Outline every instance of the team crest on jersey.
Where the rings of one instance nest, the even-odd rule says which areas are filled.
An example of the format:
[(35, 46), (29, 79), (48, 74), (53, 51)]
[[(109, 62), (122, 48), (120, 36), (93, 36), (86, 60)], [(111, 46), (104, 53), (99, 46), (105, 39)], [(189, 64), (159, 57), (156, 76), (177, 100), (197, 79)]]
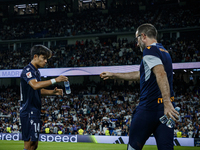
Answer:
[(27, 72), (26, 74), (27, 78), (31, 78), (32, 76), (31, 72)]

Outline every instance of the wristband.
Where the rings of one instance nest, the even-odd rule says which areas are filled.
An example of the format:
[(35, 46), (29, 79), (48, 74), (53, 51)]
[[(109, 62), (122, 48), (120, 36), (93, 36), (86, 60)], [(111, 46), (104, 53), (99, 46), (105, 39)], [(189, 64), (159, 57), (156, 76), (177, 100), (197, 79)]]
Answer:
[(52, 84), (55, 84), (56, 82), (56, 80), (54, 79), (52, 79), (50, 80)]

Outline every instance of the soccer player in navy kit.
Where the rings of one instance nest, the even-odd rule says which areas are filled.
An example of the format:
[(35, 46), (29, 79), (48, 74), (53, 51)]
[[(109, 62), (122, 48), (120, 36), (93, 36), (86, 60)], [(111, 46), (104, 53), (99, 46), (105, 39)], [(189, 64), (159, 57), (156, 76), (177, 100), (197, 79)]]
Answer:
[(22, 138), (24, 141), (24, 150), (33, 150), (37, 149), (38, 144), (39, 134), (41, 127), (40, 123), (41, 103), (41, 95), (63, 95), (63, 91), (64, 90), (55, 88), (54, 90), (49, 90), (43, 89), (57, 82), (69, 81), (68, 80), (68, 78), (62, 75), (54, 79), (49, 80), (45, 81), (41, 81), (40, 73), (38, 69), (39, 68), (43, 68), (47, 62), (47, 58), (48, 60), (50, 58), (52, 53), (51, 50), (46, 47), (42, 45), (36, 45), (31, 48), (31, 61), (27, 66), (23, 68), (21, 75), (20, 90), (21, 94), (20, 115), (22, 134)]
[(133, 113), (132, 120), (129, 133), (129, 143), (126, 150), (141, 150), (145, 143), (152, 133), (154, 134), (157, 144), (158, 150), (173, 150), (173, 145), (174, 129), (166, 126), (166, 124), (162, 124), (159, 120), (164, 114), (168, 117), (176, 121), (178, 113), (174, 108), (172, 102), (174, 98), (173, 87), (173, 76), (172, 61), (170, 56), (167, 50), (159, 43), (157, 43), (157, 31), (155, 27), (151, 24), (143, 24), (137, 28), (136, 33), (137, 47), (138, 45), (143, 53), (143, 58), (141, 62), (139, 71), (124, 73), (120, 73), (102, 72), (99, 76), (105, 80), (108, 79), (120, 79), (134, 81), (140, 80), (140, 102), (137, 108)]

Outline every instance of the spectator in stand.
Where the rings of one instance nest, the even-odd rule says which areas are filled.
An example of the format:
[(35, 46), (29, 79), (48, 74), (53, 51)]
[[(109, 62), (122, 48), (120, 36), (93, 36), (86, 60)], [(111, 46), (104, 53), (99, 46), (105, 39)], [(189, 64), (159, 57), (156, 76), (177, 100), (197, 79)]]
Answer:
[[(84, 131), (84, 135), (89, 135), (89, 132), (95, 134), (103, 135), (102, 129), (106, 124), (113, 136), (114, 132), (116, 136), (115, 128), (121, 127), (121, 135), (124, 135), (124, 130), (126, 129), (125, 137), (127, 136), (129, 131), (130, 120), (125, 119), (128, 113), (132, 112), (135, 108), (138, 97), (138, 88), (139, 84), (134, 84), (134, 88), (131, 86), (127, 86), (124, 91), (121, 87), (121, 85), (110, 83), (111, 87), (115, 87), (110, 90), (110, 86), (104, 86), (100, 83), (95, 83), (97, 87), (96, 96), (89, 96), (81, 98), (84, 92), (87, 87), (88, 86), (84, 84), (80, 85), (72, 84), (71, 87), (73, 90), (73, 95), (70, 95), (70, 99), (64, 95), (62, 103), (59, 97), (55, 96), (46, 98), (42, 98), (42, 110), (44, 114), (44, 118), (42, 118), (43, 124), (42, 123), (41, 133), (45, 133), (45, 129), (48, 124), (50, 129), (50, 133), (53, 133), (53, 128), (56, 126), (60, 128), (63, 132), (63, 134), (75, 134), (73, 131), (73, 125), (76, 125), (78, 129), (82, 128)], [(176, 126), (175, 131), (183, 127), (189, 138), (190, 133), (193, 133), (193, 137), (197, 136), (197, 130), (199, 133), (200, 130), (196, 129), (198, 123), (199, 126), (198, 116), (200, 111), (198, 108), (200, 96), (196, 92), (199, 88), (198, 84), (194, 84), (193, 89), (187, 88), (183, 88), (180, 91), (181, 87), (189, 87), (189, 83), (184, 82), (180, 75), (174, 74), (175, 88), (175, 103), (181, 108), (180, 112), (185, 114), (180, 115), (180, 121)], [(14, 127), (15, 123), (18, 127), (17, 131), (21, 132), (20, 129), (20, 123), (18, 119), (14, 119), (7, 117), (1, 116), (2, 115), (16, 114), (14, 116), (17, 118), (19, 117), (19, 109), (18, 105), (19, 95), (19, 87), (6, 87), (0, 86), (0, 128), (0, 132), (6, 132), (6, 127), (9, 126)], [(85, 101), (87, 101), (87, 105), (91, 108), (91, 113), (83, 116), (81, 110), (82, 106), (86, 104)], [(77, 108), (75, 109), (77, 121), (73, 121), (73, 116), (71, 116), (69, 112), (74, 110), (74, 105), (69, 105), (74, 103), (76, 101)], [(105, 113), (105, 107), (110, 109), (110, 113)], [(53, 116), (52, 117), (52, 122), (47, 120), (49, 115)], [(117, 102), (120, 99), (123, 103), (118, 106)], [(10, 109), (10, 107), (13, 103), (16, 109)], [(186, 118), (184, 117), (190, 113), (191, 118)], [(129, 94), (131, 97), (131, 101), (125, 99), (129, 97)], [(96, 126), (94, 129), (90, 124), (95, 124)], [(59, 117), (59, 114), (63, 115), (64, 113), (65, 117)], [(92, 106), (96, 110), (92, 113)], [(190, 112), (193, 108), (194, 112)], [(13, 94), (12, 97), (8, 95)], [(183, 90), (187, 89), (187, 91)], [(104, 84), (107, 85), (108, 83)], [(191, 100), (189, 99), (194, 98)]]

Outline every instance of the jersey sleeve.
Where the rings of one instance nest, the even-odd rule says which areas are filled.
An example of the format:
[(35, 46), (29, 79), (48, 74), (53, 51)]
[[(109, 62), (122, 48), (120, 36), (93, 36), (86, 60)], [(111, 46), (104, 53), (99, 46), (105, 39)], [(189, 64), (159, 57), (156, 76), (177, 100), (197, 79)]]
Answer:
[(157, 47), (153, 46), (149, 46), (144, 50), (143, 55), (143, 60), (145, 63), (146, 64), (147, 64), (149, 69), (151, 69), (155, 66), (161, 64), (163, 64), (161, 60), (159, 50), (158, 51)]
[(36, 78), (35, 74), (33, 70), (23, 70), (22, 76), (21, 76), (27, 83), (28, 84), (30, 80), (35, 79), (36, 79)]

